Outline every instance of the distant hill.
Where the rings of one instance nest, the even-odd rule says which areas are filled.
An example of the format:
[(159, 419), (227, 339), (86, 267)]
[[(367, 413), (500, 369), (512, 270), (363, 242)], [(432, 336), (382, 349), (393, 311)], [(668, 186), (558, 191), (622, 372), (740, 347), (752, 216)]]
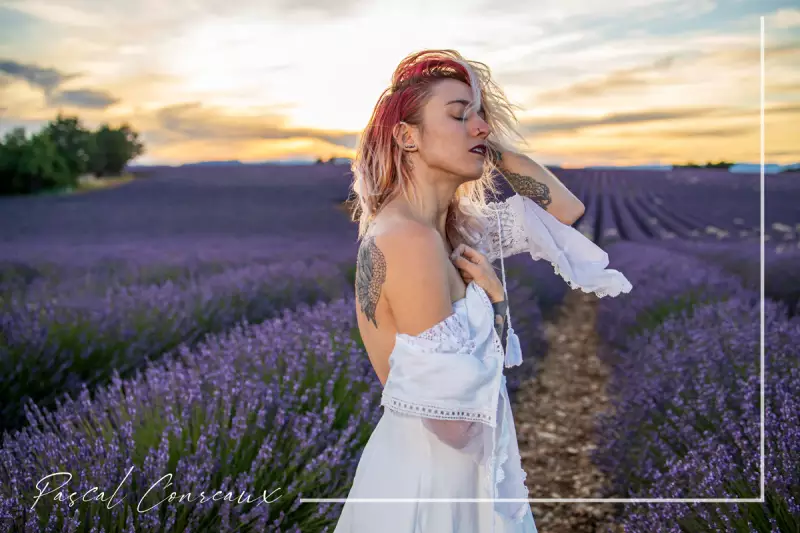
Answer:
[[(352, 159), (336, 157), (325, 161), (321, 159), (295, 159), (272, 161), (260, 161), (244, 162), (237, 160), (203, 161), (186, 163), (179, 165), (165, 165), (161, 164), (145, 165), (130, 165), (126, 168), (131, 171), (160, 168), (175, 167), (191, 168), (196, 167), (264, 166), (284, 166), (317, 165), (322, 164), (339, 166), (352, 164)], [(716, 169), (727, 170), (732, 173), (760, 173), (760, 164), (746, 163), (714, 163), (716, 164), (698, 165), (689, 164), (685, 165), (636, 165), (626, 166), (604, 165), (592, 165), (580, 168), (599, 170), (646, 170), (667, 171), (692, 168), (703, 169)], [(765, 164), (764, 174), (775, 174), (785, 172), (800, 172), (800, 163), (788, 164), (790, 165)], [(545, 165), (551, 169), (558, 169), (562, 167), (555, 165)]]
[(582, 168), (591, 169), (603, 169), (607, 170), (622, 169), (630, 169), (653, 170), (659, 170), (668, 171), (673, 169), (673, 165), (640, 165), (624, 166), (602, 165), (595, 166), (588, 166)]
[[(733, 173), (760, 173), (761, 169), (760, 164), (739, 163), (731, 166), (728, 170)], [(776, 174), (782, 172), (784, 168), (783, 166), (776, 164), (764, 164), (764, 174)]]
[(245, 164), (238, 160), (230, 160), (226, 161), (207, 161), (187, 163), (180, 165), (182, 167), (213, 166), (232, 166), (241, 165)]

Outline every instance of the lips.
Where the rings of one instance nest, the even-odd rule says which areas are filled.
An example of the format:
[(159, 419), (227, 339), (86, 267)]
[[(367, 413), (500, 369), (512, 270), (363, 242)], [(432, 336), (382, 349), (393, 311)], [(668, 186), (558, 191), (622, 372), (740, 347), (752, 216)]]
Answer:
[(475, 146), (468, 151), (484, 156), (485, 156), (487, 152), (486, 147), (485, 145), (481, 144)]

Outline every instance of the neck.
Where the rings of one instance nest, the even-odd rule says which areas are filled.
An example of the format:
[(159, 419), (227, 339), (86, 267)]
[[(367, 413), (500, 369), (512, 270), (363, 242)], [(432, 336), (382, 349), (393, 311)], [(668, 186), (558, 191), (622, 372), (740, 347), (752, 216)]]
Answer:
[(440, 176), (435, 179), (424, 179), (417, 175), (413, 177), (416, 185), (416, 202), (408, 200), (400, 194), (393, 203), (397, 202), (408, 215), (436, 229), (447, 243), (446, 224), (448, 209), (460, 184), (450, 176), (450, 179)]

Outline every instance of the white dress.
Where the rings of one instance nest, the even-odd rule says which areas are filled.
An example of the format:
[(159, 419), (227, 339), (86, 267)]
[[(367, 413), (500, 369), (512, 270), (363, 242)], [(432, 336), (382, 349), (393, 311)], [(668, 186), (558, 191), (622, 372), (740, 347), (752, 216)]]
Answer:
[[(503, 368), (521, 364), (521, 356), (508, 313), (508, 341), (505, 351), (494, 327), (494, 311), (486, 292), (473, 281), (468, 284), (465, 297), (453, 304), (453, 313), (417, 336), (398, 333), (389, 361), (390, 371), (382, 393), (384, 412), (364, 449), (334, 533), (537, 533), (528, 495)], [(602, 297), (631, 291), (631, 284), (619, 271), (608, 269), (608, 255), (575, 229), (558, 221), (529, 198), (517, 194), (504, 201), (489, 203), (496, 213), (496, 223), (486, 220), (485, 231), (477, 248), (491, 260), (500, 257), (505, 287), (504, 257), (527, 251), (535, 261), (545, 257), (571, 286)]]

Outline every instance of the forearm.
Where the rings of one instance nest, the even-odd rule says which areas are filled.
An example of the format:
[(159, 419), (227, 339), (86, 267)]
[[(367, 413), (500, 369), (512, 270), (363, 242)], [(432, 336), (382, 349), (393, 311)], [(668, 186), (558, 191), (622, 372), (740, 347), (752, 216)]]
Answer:
[(504, 299), (496, 302), (492, 302), (494, 313), (494, 326), (499, 338), (502, 340), (503, 336), (506, 319), (507, 301)]
[(498, 169), (514, 191), (520, 195), (528, 197), (563, 223), (571, 225), (583, 214), (585, 207), (582, 203), (558, 178), (542, 165), (523, 154), (512, 152), (502, 152), (498, 166)]

